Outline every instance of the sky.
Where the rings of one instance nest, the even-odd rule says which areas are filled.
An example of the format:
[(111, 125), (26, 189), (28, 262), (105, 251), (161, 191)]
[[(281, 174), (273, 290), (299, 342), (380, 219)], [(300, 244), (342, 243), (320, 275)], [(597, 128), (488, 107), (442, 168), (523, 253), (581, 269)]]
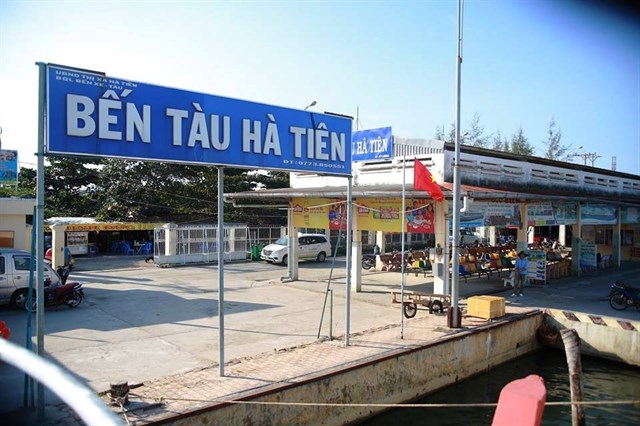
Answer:
[[(2, 149), (19, 149), (20, 166), (35, 167), (37, 142), (38, 61), (105, 72), (108, 76), (300, 109), (316, 101), (311, 110), (336, 112), (356, 117), (359, 130), (391, 126), (395, 136), (432, 139), (438, 126), (448, 130), (455, 119), (456, 98), (455, 87), (457, 20), (455, 1), (155, 1), (0, 1), (0, 120)], [(487, 135), (498, 133), (508, 138), (520, 128), (542, 157), (550, 121), (553, 117), (562, 132), (562, 143), (577, 153), (598, 155), (595, 166), (610, 170), (615, 156), (617, 171), (640, 175), (640, 17), (622, 6), (612, 7), (598, 1), (542, 0), (467, 0), (464, 4), (464, 30), (461, 81), (461, 117), (463, 132), (477, 113)]]

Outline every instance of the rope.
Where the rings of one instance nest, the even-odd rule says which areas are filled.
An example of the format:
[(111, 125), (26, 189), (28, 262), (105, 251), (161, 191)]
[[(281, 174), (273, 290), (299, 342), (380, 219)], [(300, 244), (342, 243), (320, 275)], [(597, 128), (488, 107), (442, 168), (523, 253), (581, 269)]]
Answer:
[[(317, 205), (309, 206), (305, 208), (311, 209), (315, 209), (335, 205), (342, 204), (346, 203), (346, 199), (345, 201), (337, 201), (329, 203)], [(369, 206), (359, 204), (354, 202), (353, 205), (360, 208), (367, 209), (374, 212), (380, 212), (383, 210), (373, 208)], [(409, 210), (412, 212), (422, 209), (434, 203), (427, 203), (416, 208)], [(291, 206), (290, 208), (284, 208), (281, 210), (294, 210)]]
[[(207, 400), (183, 398), (172, 398), (162, 397), (162, 400), (167, 400), (193, 402), (209, 402), (235, 404), (275, 406), (306, 406), (329, 407), (360, 408), (448, 408), (488, 408), (497, 407), (499, 403), (404, 403), (396, 404), (374, 403), (326, 403), (304, 402), (283, 402), (261, 401), (215, 400)], [(604, 401), (579, 401), (575, 402), (567, 401), (562, 401), (546, 402), (544, 406), (559, 406), (582, 405), (588, 406), (611, 405), (640, 405), (640, 400), (606, 400)]]

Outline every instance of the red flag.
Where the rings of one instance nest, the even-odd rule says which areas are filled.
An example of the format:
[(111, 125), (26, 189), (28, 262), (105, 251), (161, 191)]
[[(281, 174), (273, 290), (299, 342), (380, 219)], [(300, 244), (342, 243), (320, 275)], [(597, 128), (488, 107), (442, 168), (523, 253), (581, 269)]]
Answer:
[(427, 168), (416, 158), (414, 161), (414, 190), (422, 190), (428, 192), (432, 199), (441, 202), (444, 198), (443, 192)]

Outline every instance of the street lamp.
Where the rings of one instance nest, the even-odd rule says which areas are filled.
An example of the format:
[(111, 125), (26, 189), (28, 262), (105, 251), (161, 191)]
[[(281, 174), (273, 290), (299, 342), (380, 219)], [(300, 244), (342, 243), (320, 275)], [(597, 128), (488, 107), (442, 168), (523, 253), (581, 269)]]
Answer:
[(305, 112), (308, 108), (315, 106), (317, 102), (315, 101), (316, 100), (312, 101), (309, 105), (304, 108)]
[(580, 145), (574, 149), (569, 150), (568, 154), (566, 154), (566, 160), (571, 160), (580, 155), (578, 152), (579, 150), (583, 149), (583, 145)]

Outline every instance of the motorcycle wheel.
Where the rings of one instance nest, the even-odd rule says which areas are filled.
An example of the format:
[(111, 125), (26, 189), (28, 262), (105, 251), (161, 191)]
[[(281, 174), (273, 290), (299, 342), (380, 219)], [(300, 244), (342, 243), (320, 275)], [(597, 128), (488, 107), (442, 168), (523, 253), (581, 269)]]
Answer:
[(31, 295), (33, 296), (32, 297), (30, 301), (26, 296), (23, 305), (24, 309), (28, 312), (35, 313), (37, 312), (37, 297), (35, 293)]
[(64, 302), (71, 308), (78, 306), (82, 301), (83, 297), (81, 293), (78, 291), (74, 291), (66, 297)]
[(609, 299), (609, 303), (611, 307), (615, 310), (620, 310), (618, 311), (624, 310), (628, 307), (627, 298), (626, 296), (618, 292), (613, 292), (610, 297)]
[(365, 259), (363, 259), (362, 262), (362, 268), (366, 270), (367, 270), (371, 269), (372, 265), (371, 262)]

